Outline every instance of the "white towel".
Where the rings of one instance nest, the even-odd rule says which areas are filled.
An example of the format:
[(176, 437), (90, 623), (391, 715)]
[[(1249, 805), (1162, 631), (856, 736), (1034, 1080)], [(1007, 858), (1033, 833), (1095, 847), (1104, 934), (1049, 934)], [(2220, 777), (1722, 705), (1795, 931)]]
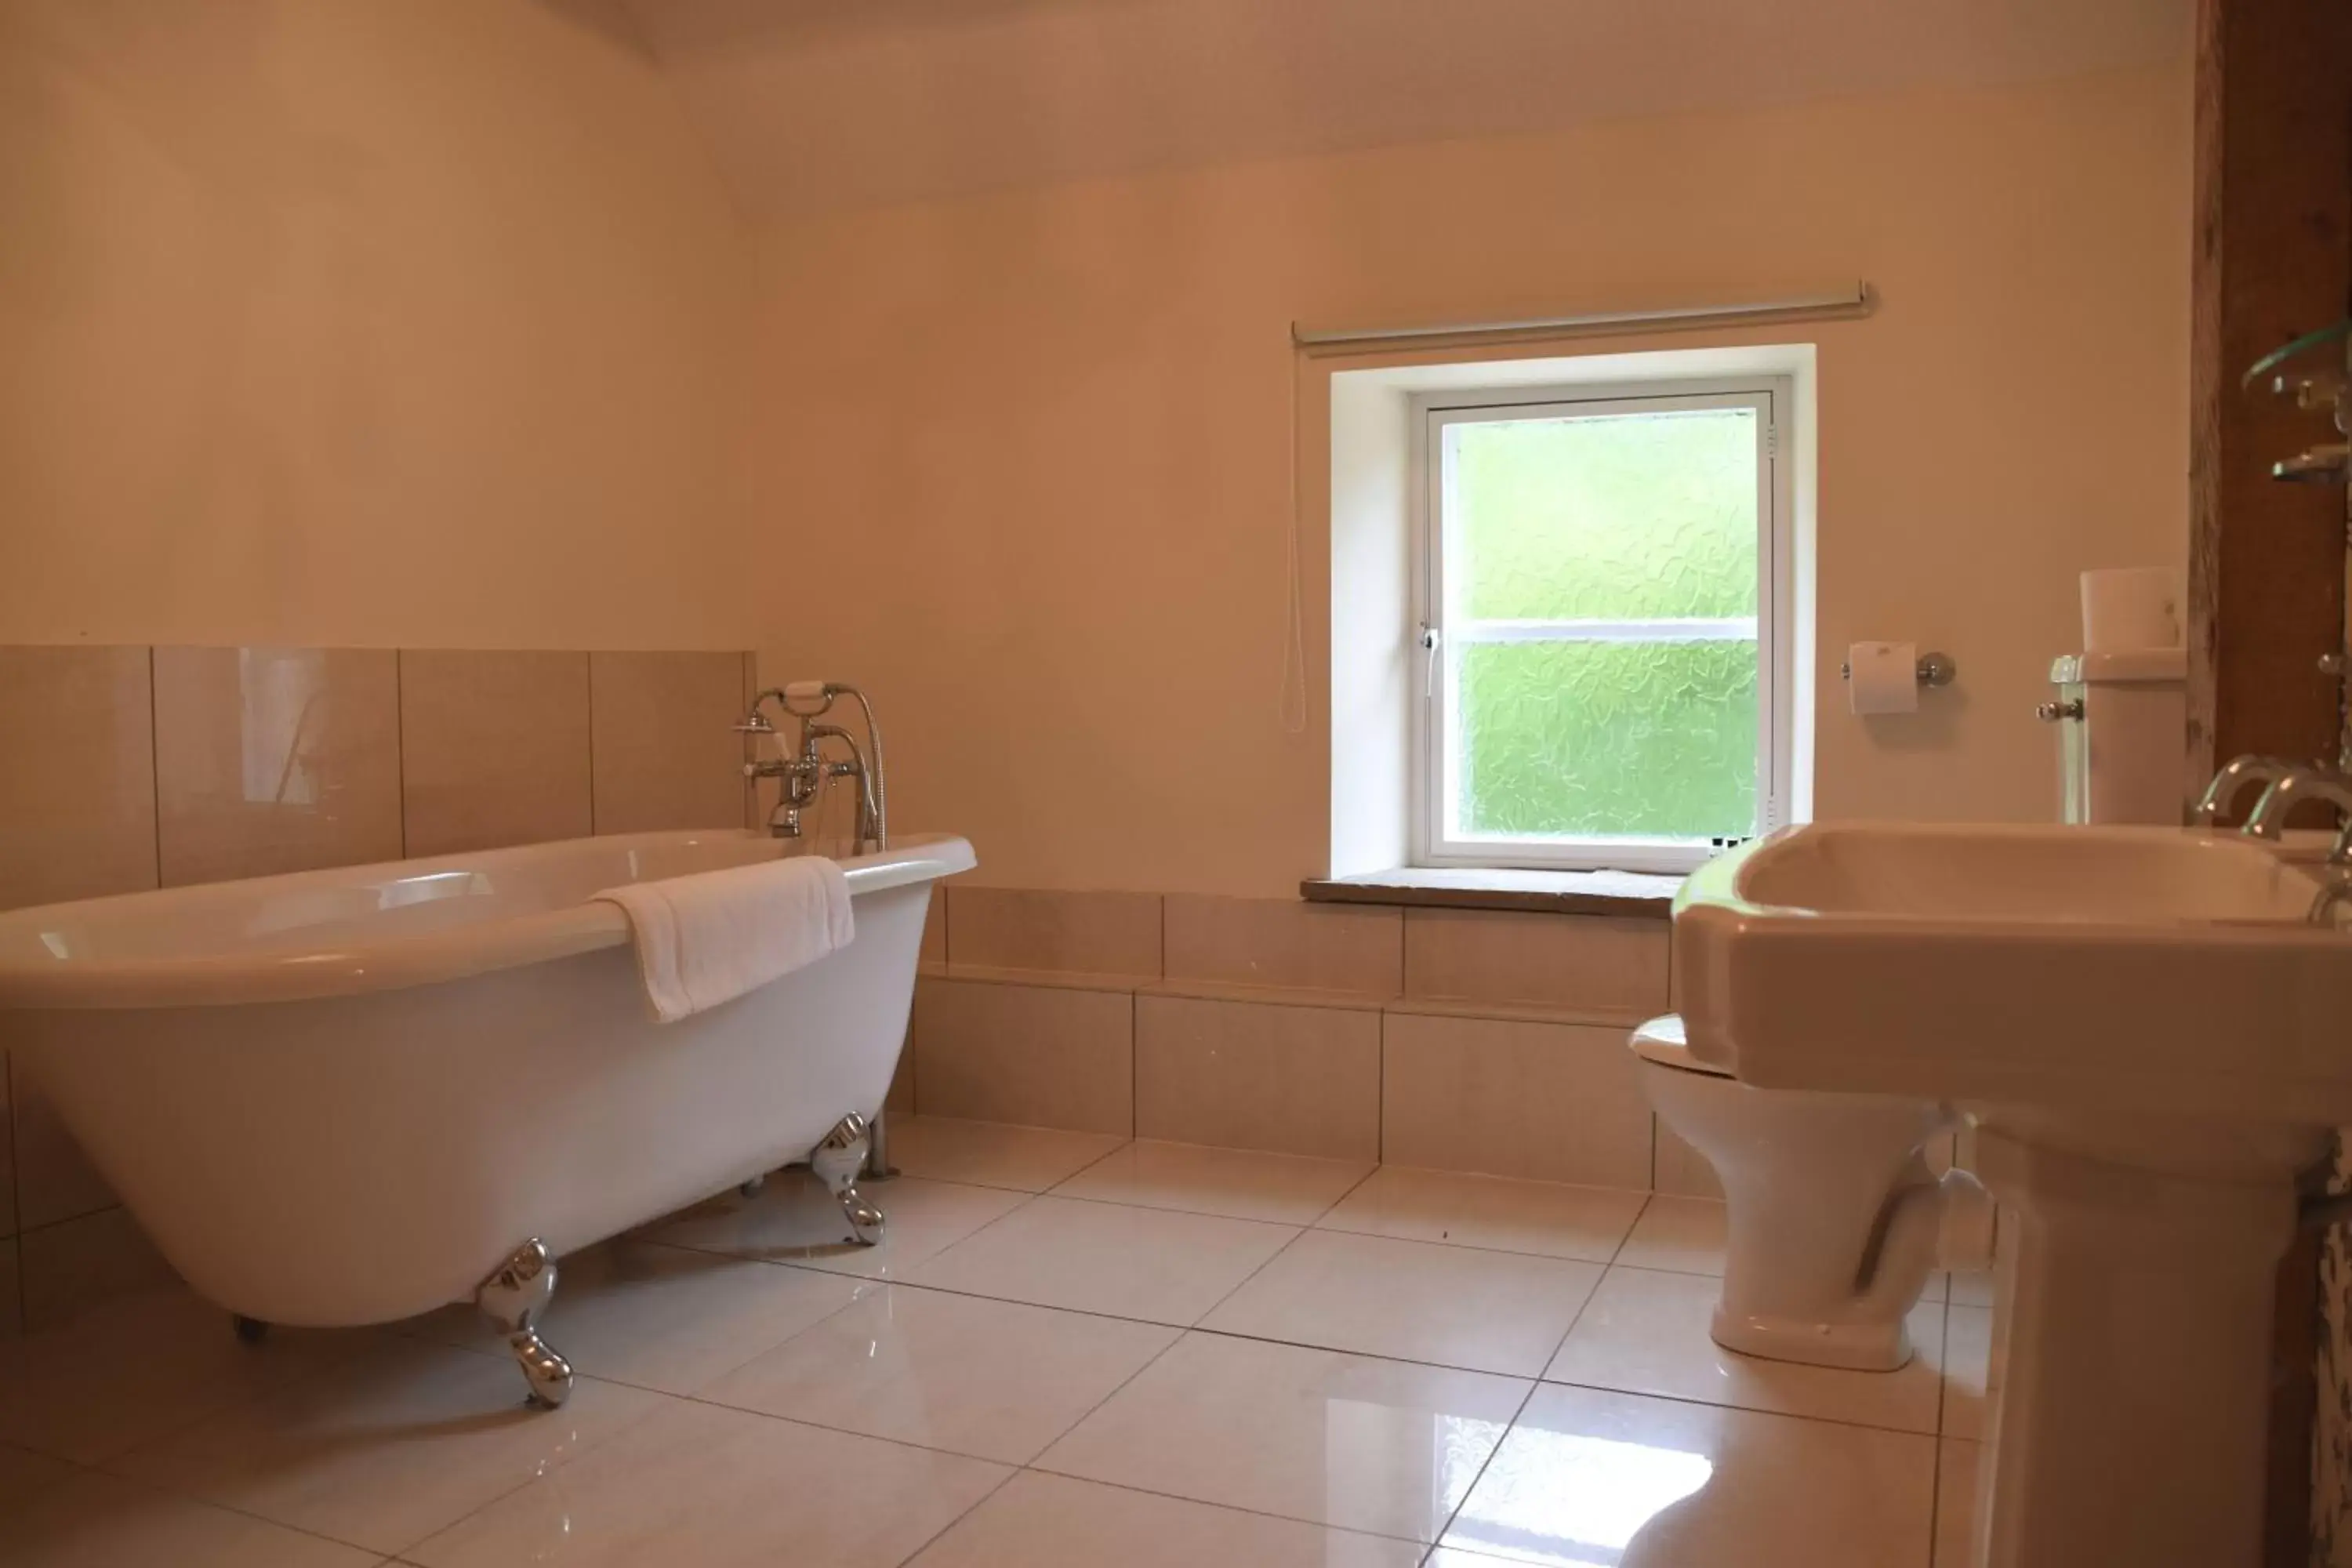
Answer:
[(593, 898), (618, 904), (630, 920), (645, 989), (656, 1016), (665, 1024), (720, 1005), (847, 945), (855, 936), (852, 903), (845, 875), (835, 861), (813, 857), (791, 857), (668, 879), (624, 885), (598, 892)]

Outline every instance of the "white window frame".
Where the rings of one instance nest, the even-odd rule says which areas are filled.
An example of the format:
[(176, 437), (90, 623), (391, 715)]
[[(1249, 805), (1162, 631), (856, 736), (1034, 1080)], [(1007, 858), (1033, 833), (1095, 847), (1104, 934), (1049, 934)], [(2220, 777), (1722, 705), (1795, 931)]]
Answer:
[(1747, 376), (1425, 392), (1411, 396), (1412, 591), (1407, 634), (1417, 648), (1409, 794), (1412, 863), (1431, 867), (1687, 872), (1715, 852), (1708, 843), (1651, 838), (1467, 838), (1452, 835), (1448, 806), (1454, 790), (1444, 740), (1452, 726), (1451, 700), (1460, 648), (1470, 641), (1654, 641), (1745, 637), (1746, 621), (1491, 622), (1474, 629), (1444, 624), (1444, 429), (1448, 425), (1505, 419), (1631, 412), (1664, 405), (1685, 408), (1753, 407), (1759, 411), (1758, 602), (1755, 634), (1759, 649), (1758, 833), (1787, 823), (1790, 800), (1793, 642), (1791, 550), (1796, 403), (1791, 377)]

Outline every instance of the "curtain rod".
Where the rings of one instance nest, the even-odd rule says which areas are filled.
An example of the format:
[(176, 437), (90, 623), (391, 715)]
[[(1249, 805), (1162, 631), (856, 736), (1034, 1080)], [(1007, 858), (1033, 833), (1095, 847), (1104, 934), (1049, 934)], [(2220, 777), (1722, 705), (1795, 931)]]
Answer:
[(1790, 321), (1855, 319), (1872, 313), (1876, 297), (1865, 280), (1846, 288), (1817, 294), (1752, 302), (1598, 312), (1508, 321), (1366, 329), (1314, 329), (1294, 321), (1290, 330), (1295, 345), (1307, 351), (1357, 351), (1370, 345), (1426, 345), (1436, 340), (1490, 341), (1538, 336), (1605, 335), (1640, 329), (1679, 330)]

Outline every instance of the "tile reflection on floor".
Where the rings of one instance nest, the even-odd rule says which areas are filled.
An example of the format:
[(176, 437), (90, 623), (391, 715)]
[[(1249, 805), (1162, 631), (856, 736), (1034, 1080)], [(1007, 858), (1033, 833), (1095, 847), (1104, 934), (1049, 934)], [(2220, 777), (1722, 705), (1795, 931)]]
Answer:
[(461, 1308), (380, 1330), (276, 1334), (259, 1347), (237, 1343), (222, 1314), (183, 1292), (162, 1293), (0, 1348), (0, 1563), (15, 1568), (170, 1564), (461, 1568), (667, 1562), (933, 1568), (1242, 1563), (1281, 1568), (1491, 1568), (1501, 1563), (1651, 1568), (1955, 1568), (1967, 1551), (1989, 1399), (1990, 1311), (1934, 1294), (1913, 1316), (1919, 1359), (1885, 1376), (1753, 1362), (1706, 1338), (1721, 1251), (1722, 1207), (1697, 1200), (911, 1118), (896, 1128), (904, 1177), (874, 1189), (891, 1216), (882, 1247), (846, 1247), (829, 1196), (793, 1172), (565, 1260), (545, 1331), (580, 1373), (562, 1411), (529, 1410), (505, 1347)]

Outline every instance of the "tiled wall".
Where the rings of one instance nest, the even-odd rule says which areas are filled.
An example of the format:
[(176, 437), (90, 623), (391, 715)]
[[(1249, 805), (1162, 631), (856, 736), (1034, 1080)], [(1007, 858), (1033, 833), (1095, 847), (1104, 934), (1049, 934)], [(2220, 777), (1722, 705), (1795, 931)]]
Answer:
[(1183, 895), (1023, 891), (951, 885), (932, 910), (909, 1055), (892, 1103), (924, 1113), (1034, 1123), (1187, 1142), (1712, 1195), (1719, 1191), (1706, 1163), (1656, 1122), (1642, 1093), (1626, 1031), (1669, 1007), (1669, 925), (1661, 920), (1370, 907)]
[[(751, 656), (742, 653), (60, 647), (0, 648), (0, 909), (196, 882), (604, 833), (746, 822), (741, 738), (732, 732), (751, 693)], [(27, 1079), (0, 1050), (0, 1334), (60, 1321), (92, 1300), (161, 1276), (164, 1268)]]

